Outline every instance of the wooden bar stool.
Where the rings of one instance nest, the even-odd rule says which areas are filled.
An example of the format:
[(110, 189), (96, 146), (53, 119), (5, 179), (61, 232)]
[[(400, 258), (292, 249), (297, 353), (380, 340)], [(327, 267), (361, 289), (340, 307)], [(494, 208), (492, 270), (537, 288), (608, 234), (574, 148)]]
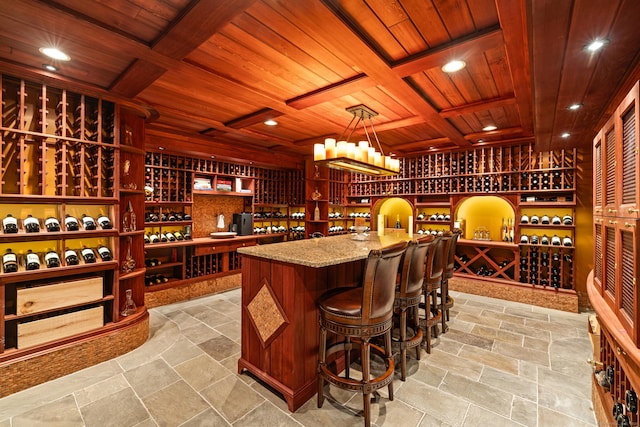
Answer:
[(432, 330), (435, 337), (438, 335), (438, 325), (440, 322), (442, 314), (439, 306), (437, 293), (441, 286), (444, 267), (445, 251), (451, 236), (445, 234), (436, 238), (431, 249), (427, 252), (427, 258), (425, 262), (425, 275), (423, 287), (425, 317), (421, 321), (421, 325), (424, 331), (425, 350), (429, 354), (431, 350), (431, 342)]
[(454, 299), (449, 295), (448, 288), (448, 282), (449, 278), (453, 277), (455, 262), (455, 256), (457, 243), (460, 233), (458, 232), (446, 232), (446, 234), (450, 236), (449, 242), (445, 250), (445, 255), (446, 253), (444, 268), (442, 276), (441, 293), (440, 303), (442, 328), (442, 332), (444, 333), (449, 329), (445, 322), (449, 321), (449, 310), (454, 304)]
[[(393, 379), (394, 365), (391, 348), (391, 332), (393, 308), (397, 276), (401, 260), (407, 246), (405, 241), (381, 249), (370, 251), (366, 262), (361, 286), (354, 288), (338, 288), (324, 294), (318, 299), (320, 331), (319, 344), (318, 387), (317, 406), (322, 407), (324, 400), (324, 380), (340, 388), (363, 393), (365, 426), (370, 426), (370, 394), (388, 385), (389, 399), (393, 401)], [(359, 345), (361, 352), (362, 380), (350, 379), (350, 350)], [(327, 357), (339, 351), (345, 351), (345, 376), (340, 376), (329, 369), (326, 362)], [(370, 354), (371, 350), (385, 358), (386, 371), (378, 377), (370, 378)], [(327, 349), (327, 331), (339, 336), (343, 336), (344, 340), (331, 345)], [(384, 349), (370, 342), (371, 337), (384, 335)]]
[[(396, 289), (394, 304), (394, 322), (399, 326), (399, 343), (401, 358), (401, 380), (406, 381), (406, 359), (407, 349), (416, 348), (416, 358), (420, 361), (420, 345), (423, 339), (423, 335), (418, 314), (418, 308), (422, 297), (426, 262), (429, 252), (434, 246), (437, 237), (430, 234), (417, 240), (410, 241), (402, 261), (400, 276), (400, 281)], [(412, 337), (407, 337), (410, 325), (413, 332)], [(412, 322), (408, 326), (408, 320)]]

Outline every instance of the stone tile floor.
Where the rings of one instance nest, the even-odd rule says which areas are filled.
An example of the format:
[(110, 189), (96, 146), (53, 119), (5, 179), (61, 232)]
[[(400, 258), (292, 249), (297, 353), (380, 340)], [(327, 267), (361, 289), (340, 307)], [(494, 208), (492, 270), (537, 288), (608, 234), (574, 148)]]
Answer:
[[(358, 426), (362, 424), (362, 396), (327, 386), (328, 398), (319, 410), (314, 397), (293, 415), (287, 411), (285, 402), (249, 375), (236, 373), (240, 347), (240, 289), (220, 294), (150, 310), (151, 337), (143, 346), (125, 355), (67, 376), (0, 399), (0, 427), (77, 426), (190, 426)], [(466, 294), (454, 293), (456, 305), (451, 312), (450, 330), (435, 340), (432, 354), (423, 353), (419, 362), (410, 351), (407, 382), (400, 382), (398, 368), (394, 382), (395, 401), (388, 401), (385, 388), (379, 401), (372, 405), (372, 421), (378, 426), (563, 426), (592, 426), (596, 425), (590, 397), (591, 368), (584, 362), (590, 357), (591, 349), (587, 331), (587, 313), (574, 314)]]

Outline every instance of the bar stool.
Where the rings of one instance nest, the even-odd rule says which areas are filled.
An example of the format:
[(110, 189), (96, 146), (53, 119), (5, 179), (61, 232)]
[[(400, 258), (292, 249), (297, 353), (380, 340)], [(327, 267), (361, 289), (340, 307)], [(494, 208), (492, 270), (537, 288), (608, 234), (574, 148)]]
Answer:
[(448, 282), (449, 278), (453, 277), (455, 262), (455, 256), (457, 243), (460, 233), (458, 232), (447, 232), (446, 234), (450, 235), (450, 239), (445, 251), (446, 256), (445, 259), (444, 270), (442, 275), (441, 294), (440, 303), (442, 328), (442, 332), (444, 333), (449, 329), (445, 322), (449, 321), (449, 310), (454, 306), (454, 299), (449, 295), (448, 288)]
[[(417, 240), (410, 241), (403, 258), (400, 275), (400, 282), (396, 288), (394, 304), (394, 321), (399, 326), (399, 343), (401, 358), (401, 380), (406, 381), (406, 359), (407, 349), (416, 348), (416, 358), (420, 361), (420, 345), (423, 339), (423, 335), (418, 314), (418, 307), (420, 303), (423, 291), (423, 284), (425, 276), (425, 267), (428, 254), (434, 245), (436, 237), (430, 234)], [(413, 336), (408, 339), (408, 317), (412, 323)]]
[[(365, 426), (370, 426), (370, 394), (388, 385), (389, 399), (393, 400), (393, 380), (394, 365), (391, 348), (391, 333), (393, 306), (397, 276), (401, 260), (407, 246), (405, 241), (381, 249), (370, 251), (364, 267), (362, 286), (354, 288), (337, 288), (322, 295), (318, 301), (320, 330), (319, 345), (318, 386), (317, 407), (322, 407), (324, 400), (324, 380), (340, 388), (363, 393)], [(344, 377), (332, 372), (326, 364), (327, 357), (339, 351), (345, 351), (345, 373)], [(350, 379), (350, 350), (358, 346), (361, 352), (362, 380)], [(371, 350), (382, 356), (386, 363), (386, 371), (378, 377), (370, 378), (370, 354)], [(327, 346), (327, 331), (339, 336), (344, 336), (344, 340)], [(370, 342), (371, 337), (384, 335), (384, 349)], [(351, 338), (358, 338), (354, 343)]]
[(429, 355), (431, 351), (431, 340), (432, 330), (435, 337), (438, 335), (438, 325), (441, 319), (442, 313), (439, 306), (437, 293), (441, 286), (444, 268), (445, 250), (452, 236), (445, 234), (436, 238), (432, 248), (428, 251), (425, 263), (425, 275), (423, 288), (425, 317), (421, 321), (421, 325), (424, 331), (425, 350)]

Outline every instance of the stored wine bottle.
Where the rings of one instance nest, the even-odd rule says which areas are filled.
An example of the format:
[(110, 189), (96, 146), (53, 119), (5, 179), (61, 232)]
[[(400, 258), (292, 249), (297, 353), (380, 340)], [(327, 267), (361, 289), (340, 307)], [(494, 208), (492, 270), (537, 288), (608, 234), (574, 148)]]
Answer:
[(40, 259), (38, 255), (38, 254), (32, 252), (32, 250), (28, 250), (28, 251), (25, 257), (25, 269), (28, 270), (38, 270), (40, 267)]
[(398, 215), (397, 214), (395, 226), (396, 229), (400, 229), (401, 227), (400, 216)]
[(153, 233), (149, 235), (150, 243), (157, 243), (161, 240), (160, 239), (158, 235), (159, 234)]
[(113, 259), (111, 252), (106, 246), (99, 246), (97, 249), (99, 255), (103, 262), (104, 261), (109, 261)]
[(18, 270), (17, 255), (8, 248), (3, 256), (3, 269), (5, 273), (17, 272)]
[(166, 235), (167, 240), (170, 242), (176, 241), (177, 240), (175, 236), (172, 232), (167, 232)]
[(185, 236), (179, 231), (175, 231), (174, 234), (175, 239), (179, 241), (181, 241), (185, 239)]
[(83, 213), (82, 218), (83, 228), (86, 230), (96, 230), (97, 226), (95, 220), (91, 217)]
[(60, 230), (60, 224), (56, 217), (48, 217), (45, 221), (45, 228), (46, 228), (48, 232), (59, 232)]
[(144, 237), (144, 243), (146, 244), (151, 243), (150, 239), (150, 235), (149, 234), (145, 234)]
[(79, 224), (76, 218), (68, 214), (66, 214), (65, 219), (65, 227), (67, 231), (78, 231), (79, 229)]
[(86, 264), (87, 263), (95, 263), (96, 261), (96, 257), (94, 251), (90, 248), (84, 247), (81, 251), (82, 256)]
[(44, 257), (46, 267), (49, 268), (59, 267), (61, 263), (60, 264), (60, 259), (58, 255), (54, 250), (50, 249), (47, 252)]
[(111, 229), (113, 228), (112, 224), (109, 218), (105, 215), (100, 215), (97, 220), (100, 225), (102, 229), (106, 230)]
[(78, 265), (79, 263), (79, 259), (77, 254), (74, 250), (70, 249), (66, 249), (64, 254), (66, 263), (68, 265)]
[(161, 233), (160, 236), (160, 241), (163, 242), (167, 242), (168, 240), (168, 239), (165, 233)]
[(30, 233), (36, 233), (40, 231), (40, 225), (38, 219), (37, 219), (31, 216), (33, 215), (28, 215), (23, 221), (23, 226), (25, 230), (25, 232)]
[(12, 216), (11, 214), (7, 214), (7, 215), (3, 220), (3, 232), (7, 234), (11, 234), (18, 233), (18, 226), (17, 219)]

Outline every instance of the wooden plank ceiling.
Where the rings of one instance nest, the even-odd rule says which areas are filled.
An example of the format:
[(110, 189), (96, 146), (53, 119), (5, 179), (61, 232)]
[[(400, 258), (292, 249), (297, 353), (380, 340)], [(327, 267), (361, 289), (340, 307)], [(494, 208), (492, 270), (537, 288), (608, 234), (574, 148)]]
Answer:
[[(74, 84), (93, 86), (152, 106), (159, 115), (148, 127), (151, 141), (173, 132), (185, 141), (198, 141), (201, 150), (268, 153), (293, 156), (310, 155), (312, 143), (339, 136), (352, 117), (345, 109), (361, 103), (379, 113), (372, 121), (385, 150), (406, 157), (426, 152), (534, 140), (539, 149), (588, 146), (614, 92), (639, 76), (637, 68), (640, 44), (640, 2), (633, 0), (246, 0), (221, 1), (205, 0), (18, 0), (0, 9), (0, 68), (8, 72), (23, 70)], [(53, 43), (73, 57), (70, 62), (56, 62), (57, 74), (41, 70), (46, 60), (37, 49)], [(609, 41), (601, 52), (588, 54), (583, 47), (598, 36)], [(451, 59), (465, 60), (466, 68), (449, 75), (440, 68)], [(270, 128), (262, 122), (273, 117), (279, 124)], [(576, 102), (584, 106), (574, 112), (566, 108)], [(482, 131), (486, 125), (496, 125), (496, 131)]]

